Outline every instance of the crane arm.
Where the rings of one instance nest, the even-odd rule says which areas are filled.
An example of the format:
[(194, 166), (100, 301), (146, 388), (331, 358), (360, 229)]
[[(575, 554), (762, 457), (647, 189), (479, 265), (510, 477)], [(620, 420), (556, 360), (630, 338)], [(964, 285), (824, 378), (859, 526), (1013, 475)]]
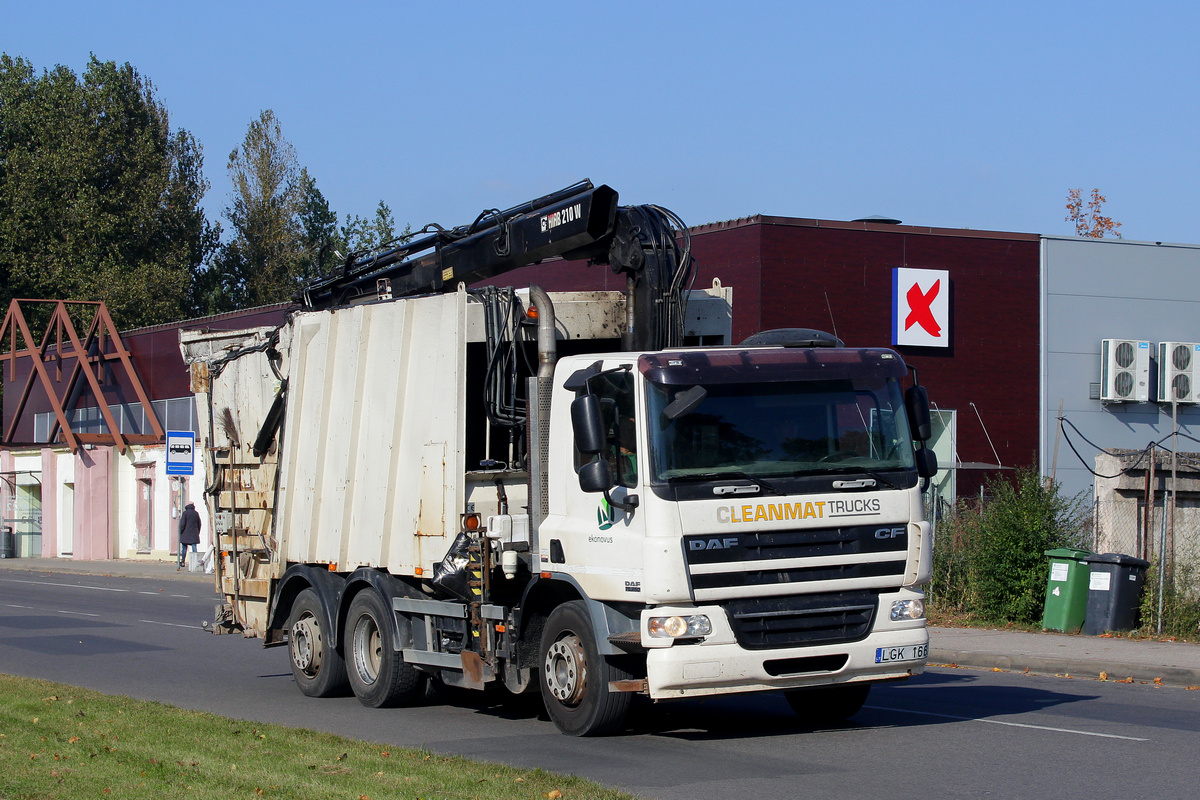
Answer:
[(610, 265), (615, 272), (630, 275), (630, 331), (625, 346), (634, 349), (660, 349), (682, 343), (682, 293), (689, 287), (692, 268), (689, 247), (678, 248), (672, 226), (678, 226), (686, 242), (688, 232), (675, 215), (655, 206), (619, 207), (617, 192), (605, 185), (597, 187), (585, 180), (559, 191), (503, 211), (489, 210), (480, 214), (472, 224), (447, 230), (432, 225), (433, 231), (396, 247), (348, 260), (338, 273), (311, 281), (296, 299), (307, 308), (318, 309), (341, 306), (388, 293), (395, 298), (455, 290), (459, 283), (471, 284), (554, 257)]

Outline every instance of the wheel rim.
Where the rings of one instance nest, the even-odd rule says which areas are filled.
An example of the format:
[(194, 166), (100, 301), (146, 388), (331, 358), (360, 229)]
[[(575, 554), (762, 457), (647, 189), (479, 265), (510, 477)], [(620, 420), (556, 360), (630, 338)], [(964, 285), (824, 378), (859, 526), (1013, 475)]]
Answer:
[(362, 683), (368, 685), (372, 684), (377, 680), (382, 656), (382, 638), (376, 621), (369, 615), (362, 615), (355, 625), (353, 640), (353, 646), (355, 670)]
[(572, 706), (578, 704), (585, 693), (587, 680), (587, 668), (585, 652), (581, 640), (575, 635), (569, 633), (556, 641), (549, 647), (546, 655), (544, 672), (547, 685), (552, 696), (562, 704)]
[(290, 631), (289, 639), (291, 656), (294, 664), (302, 673), (310, 677), (316, 676), (319, 672), (321, 664), (322, 646), (322, 639), (319, 625), (314, 615), (306, 612), (293, 625)]

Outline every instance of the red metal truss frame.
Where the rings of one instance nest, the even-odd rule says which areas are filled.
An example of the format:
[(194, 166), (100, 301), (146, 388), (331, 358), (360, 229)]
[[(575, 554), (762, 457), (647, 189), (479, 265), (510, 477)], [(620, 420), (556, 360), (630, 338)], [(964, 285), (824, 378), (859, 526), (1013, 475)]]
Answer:
[[(121, 454), (125, 454), (130, 444), (157, 444), (165, 442), (165, 434), (127, 351), (103, 302), (62, 300), (12, 299), (0, 328), (0, 349), (5, 341), (9, 345), (0, 355), (0, 362), (7, 361), (12, 376), (19, 361), (29, 357), (32, 366), (1, 444), (10, 445), (36, 381), (40, 383), (51, 403), (56, 422), (50, 428), (46, 444), (53, 444), (59, 434), (73, 454), (84, 444), (115, 445)], [(119, 361), (132, 388), (152, 427), (153, 434), (122, 434), (104, 398), (97, 372), (110, 361)], [(109, 432), (100, 434), (81, 434), (71, 430), (65, 401), (72, 396), (81, 376), (85, 379), (98, 405)], [(39, 347), (35, 349), (33, 336), (20, 304), (46, 304), (55, 306)], [(67, 311), (69, 305), (94, 306), (96, 310), (86, 337), (81, 340)], [(62, 383), (63, 360), (74, 358), (74, 365), (61, 397), (56, 391), (46, 363), (55, 363), (57, 382)], [(24, 349), (17, 349), (23, 339)]]

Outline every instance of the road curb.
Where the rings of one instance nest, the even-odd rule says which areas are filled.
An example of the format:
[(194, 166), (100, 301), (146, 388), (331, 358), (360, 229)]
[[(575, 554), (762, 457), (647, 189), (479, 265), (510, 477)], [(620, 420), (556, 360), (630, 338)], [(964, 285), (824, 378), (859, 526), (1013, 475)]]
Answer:
[(931, 649), (928, 658), (930, 665), (942, 664), (1020, 672), (1025, 671), (1061, 675), (1097, 680), (1102, 672), (1107, 674), (1108, 681), (1118, 681), (1131, 678), (1135, 681), (1148, 682), (1159, 681), (1165, 685), (1186, 687), (1200, 685), (1200, 670), (1156, 665), (1134, 664), (1120, 661), (1063, 659), (1021, 655), (1007, 655), (981, 652), (944, 649)]

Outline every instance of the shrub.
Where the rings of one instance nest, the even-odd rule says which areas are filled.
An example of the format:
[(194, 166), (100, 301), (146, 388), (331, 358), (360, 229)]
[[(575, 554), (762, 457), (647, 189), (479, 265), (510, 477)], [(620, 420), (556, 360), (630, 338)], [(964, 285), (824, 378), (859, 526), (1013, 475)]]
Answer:
[[(1162, 636), (1196, 640), (1200, 635), (1200, 559), (1193, 554), (1186, 558), (1177, 553), (1174, 562), (1167, 570), (1166, 575), (1160, 575), (1161, 561), (1156, 556), (1148, 569), (1140, 606), (1141, 634), (1146, 635), (1157, 635), (1161, 629)], [(1160, 605), (1160, 578), (1162, 582)]]
[(931, 601), (937, 611), (945, 613), (964, 613), (983, 621), (1033, 623), (1041, 619), (1049, 563), (1044, 551), (1060, 547), (1077, 547), (1083, 542), (1083, 497), (1063, 498), (1057, 484), (1047, 486), (1034, 467), (1020, 468), (1011, 481), (996, 479), (986, 485), (992, 498), (973, 507), (960, 505), (950, 519), (939, 525), (935, 539), (934, 574), (930, 589)]

